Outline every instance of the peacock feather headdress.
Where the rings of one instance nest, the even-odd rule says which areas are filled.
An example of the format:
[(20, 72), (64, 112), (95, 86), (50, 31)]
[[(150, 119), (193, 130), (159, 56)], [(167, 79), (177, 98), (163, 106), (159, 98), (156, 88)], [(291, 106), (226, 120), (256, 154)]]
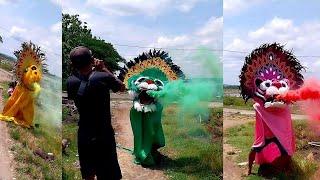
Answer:
[(160, 76), (167, 81), (175, 80), (180, 79), (184, 79), (185, 77), (184, 73), (180, 70), (180, 67), (173, 63), (171, 58), (169, 57), (167, 52), (159, 50), (152, 50), (148, 51), (150, 52), (145, 52), (140, 55), (133, 60), (126, 63), (124, 67), (120, 70), (120, 73), (118, 77), (121, 81), (123, 81), (126, 86), (126, 88), (129, 88), (130, 83), (130, 79), (135, 76), (138, 76), (145, 73), (152, 74), (152, 73), (157, 76)]
[(250, 55), (245, 58), (245, 62), (242, 68), (240, 76), (240, 90), (242, 96), (246, 101), (254, 96), (255, 92), (255, 80), (258, 78), (264, 80), (276, 80), (287, 79), (290, 83), (290, 88), (295, 89), (299, 87), (303, 84), (303, 76), (301, 72), (304, 68), (296, 57), (292, 53), (291, 51), (288, 51), (283, 48), (284, 47), (276, 43), (271, 44), (263, 44), (258, 48), (252, 51)]
[(41, 50), (39, 46), (37, 46), (30, 41), (31, 42), (26, 42), (22, 43), (21, 47), (23, 47), (21, 49), (14, 52), (14, 54), (17, 58), (17, 61), (15, 65), (15, 69), (14, 69), (16, 77), (18, 81), (21, 81), (23, 75), (26, 71), (27, 68), (33, 65), (37, 67), (40, 71), (41, 73), (43, 63), (45, 60), (45, 55)]

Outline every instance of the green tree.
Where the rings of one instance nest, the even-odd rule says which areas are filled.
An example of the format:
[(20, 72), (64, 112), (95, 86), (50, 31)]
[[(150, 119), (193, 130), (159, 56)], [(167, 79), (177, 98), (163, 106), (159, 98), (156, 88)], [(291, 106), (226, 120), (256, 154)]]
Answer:
[(87, 27), (87, 22), (83, 22), (79, 20), (79, 15), (62, 14), (63, 18), (62, 19), (62, 38), (63, 68), (62, 74), (63, 80), (64, 89), (65, 87), (65, 81), (67, 77), (71, 74), (72, 70), (70, 65), (69, 54), (71, 50), (75, 47), (80, 46), (85, 46), (89, 48), (92, 52), (94, 57), (103, 60), (107, 66), (109, 70), (113, 71), (119, 69), (118, 62), (124, 62), (125, 60), (119, 54), (115, 49), (111, 43), (106, 42), (104, 40), (92, 35), (91, 30)]

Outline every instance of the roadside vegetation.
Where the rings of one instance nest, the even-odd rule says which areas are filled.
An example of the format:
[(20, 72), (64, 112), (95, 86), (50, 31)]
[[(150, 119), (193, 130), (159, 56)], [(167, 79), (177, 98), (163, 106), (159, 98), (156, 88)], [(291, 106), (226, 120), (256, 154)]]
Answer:
[[(39, 105), (36, 111), (34, 123), (38, 125), (31, 129), (23, 128), (14, 124), (10, 122), (7, 123), (8, 130), (11, 138), (12, 138), (12, 145), (10, 149), (12, 151), (14, 158), (15, 175), (16, 179), (22, 180), (41, 179), (61, 179), (61, 165), (62, 161), (61, 150), (61, 126), (54, 124), (48, 120), (48, 113), (43, 106)], [(39, 150), (45, 153), (52, 153), (54, 159), (44, 159), (37, 155), (35, 155), (35, 151)], [(9, 97), (6, 93), (8, 89), (8, 82), (2, 82), (1, 85), (3, 89), (3, 95), (2, 93), (3, 102), (5, 103)], [(58, 98), (54, 97), (56, 99)]]
[[(320, 141), (320, 137), (310, 130), (305, 120), (297, 120), (293, 122), (296, 135), (296, 145), (297, 151), (293, 157), (294, 163), (294, 171), (291, 176), (285, 178), (294, 179), (308, 179), (313, 176), (318, 167), (319, 156), (320, 150), (307, 144), (311, 141)], [(246, 162), (252, 144), (254, 139), (254, 122), (249, 122), (249, 123), (227, 129), (226, 133), (224, 135), (227, 143), (238, 149), (240, 151), (237, 155), (237, 163)], [(251, 175), (246, 179), (265, 179), (257, 175)], [(258, 172), (258, 166), (254, 166), (253, 172)], [(284, 178), (284, 174), (280, 174), (280, 175), (273, 178)]]
[(222, 179), (222, 174), (223, 163), (222, 156), (222, 108), (215, 109), (211, 109), (209, 118), (205, 121), (200, 122), (199, 117), (187, 117), (182, 120), (176, 116), (175, 108), (170, 107), (165, 110), (163, 117), (163, 126), (166, 138), (166, 146), (161, 151), (166, 157), (166, 158), (162, 166), (168, 176), (172, 179)]

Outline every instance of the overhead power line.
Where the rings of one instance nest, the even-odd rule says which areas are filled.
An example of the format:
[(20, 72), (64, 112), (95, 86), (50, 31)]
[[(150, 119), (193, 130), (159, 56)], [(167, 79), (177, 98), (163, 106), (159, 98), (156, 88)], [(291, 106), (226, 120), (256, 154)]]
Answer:
[(163, 49), (174, 50), (189, 51), (205, 50), (210, 51), (224, 51), (221, 49), (212, 49), (206, 48), (202, 49), (196, 48), (176, 48), (160, 47), (144, 46), (134, 45), (118, 44), (112, 44), (116, 46), (131, 47), (138, 48), (142, 48), (146, 49), (144, 48), (153, 49), (151, 48), (158, 49)]
[[(244, 54), (248, 54), (251, 52), (240, 51), (236, 50), (222, 49), (202, 48), (204, 49), (196, 48), (177, 48), (161, 47), (143, 46), (136, 45), (120, 44), (114, 43), (113, 45), (117, 46), (126, 47), (135, 48), (152, 49), (164, 49), (171, 50), (188, 51), (206, 50), (208, 51), (225, 52), (237, 53)], [(311, 57), (316, 58), (320, 57), (320, 55), (296, 55), (296, 57)], [(243, 56), (232, 56), (231, 58), (243, 58)], [(225, 57), (230, 58), (228, 56)]]
[[(159, 47), (134, 45), (113, 43), (114, 46), (125, 47), (133, 48), (152, 49), (163, 49), (167, 50), (186, 51), (195, 51), (202, 50), (206, 51), (223, 52), (227, 52), (241, 54), (248, 54), (251, 52), (240, 51), (236, 50), (224, 49), (204, 48), (203, 49), (199, 48), (177, 48), (171, 47), (173, 48), (167, 47)], [(311, 58), (320, 58), (320, 55), (296, 55), (296, 57)], [(21, 42), (28, 41), (20, 37), (11, 35), (9, 37), (17, 41)], [(46, 51), (47, 50), (50, 53), (57, 56), (61, 57), (61, 55), (57, 53), (52, 51), (46, 47), (47, 46), (42, 45)], [(224, 56), (222, 57), (228, 59), (237, 58), (242, 58), (245, 56), (239, 56)], [(5, 28), (0, 26), (0, 28), (10, 33), (10, 31), (9, 30)], [(128, 56), (128, 55), (124, 55), (124, 56)], [(130, 55), (130, 56), (134, 56), (132, 55)]]

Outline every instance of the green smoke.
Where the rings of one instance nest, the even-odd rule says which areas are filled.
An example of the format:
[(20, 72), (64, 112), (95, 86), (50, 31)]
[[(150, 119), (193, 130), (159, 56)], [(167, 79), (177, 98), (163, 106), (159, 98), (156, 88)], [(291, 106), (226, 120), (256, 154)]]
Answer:
[(41, 89), (40, 94), (37, 100), (36, 107), (38, 115), (39, 121), (35, 123), (40, 123), (40, 125), (53, 126), (57, 127), (61, 127), (62, 109), (62, 104), (61, 106), (62, 101), (61, 92), (61, 78), (54, 76), (44, 76), (41, 82)]
[(178, 107), (179, 114), (184, 116), (187, 115), (208, 115), (209, 104), (217, 98), (222, 96), (222, 66), (220, 62), (212, 52), (205, 48), (200, 48), (191, 58), (196, 62), (200, 62), (210, 73), (210, 77), (196, 78), (183, 80), (171, 81), (167, 83), (161, 91), (148, 91), (147, 93), (151, 96), (156, 98), (165, 106), (169, 105), (174, 104)]
[[(199, 47), (194, 56), (192, 59), (196, 62), (196, 61), (200, 61), (200, 64), (201, 62), (203, 68), (209, 71), (211, 77), (213, 78), (222, 79), (223, 77), (223, 71), (222, 73), (223, 68), (222, 64), (216, 56), (212, 51), (212, 50), (206, 47)], [(222, 84), (221, 85), (222, 87)]]
[(203, 114), (207, 113), (208, 107), (208, 103), (212, 101), (214, 96), (213, 90), (215, 86), (212, 82), (208, 82), (201, 80), (192, 80), (188, 81), (179, 80), (175, 81), (172, 81), (166, 84), (163, 90), (159, 91), (148, 91), (147, 93), (151, 96), (157, 98), (165, 107), (172, 104), (176, 104), (181, 114)]

